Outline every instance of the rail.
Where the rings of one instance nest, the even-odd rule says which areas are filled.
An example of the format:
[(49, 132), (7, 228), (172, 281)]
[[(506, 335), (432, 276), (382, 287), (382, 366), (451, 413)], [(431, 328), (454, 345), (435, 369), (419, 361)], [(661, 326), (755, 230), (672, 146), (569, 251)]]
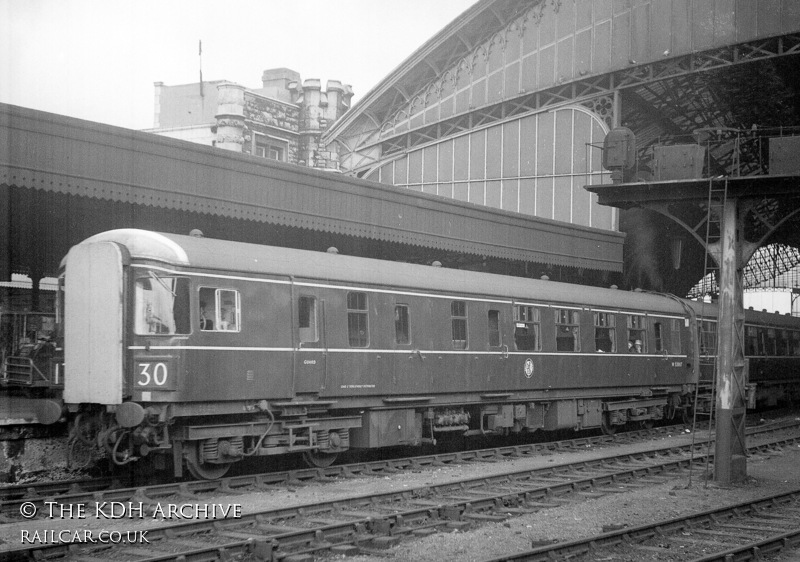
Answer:
[[(695, 445), (674, 446), (546, 467), (528, 468), (399, 490), (337, 498), (332, 500), (236, 514), (231, 518), (223, 514), (187, 521), (165, 521), (157, 527), (147, 526), (147, 544), (115, 546), (113, 552), (104, 545), (72, 545), (67, 543), (27, 544), (0, 553), (0, 560), (39, 560), (68, 555), (85, 560), (131, 559), (130, 555), (149, 560), (223, 560), (241, 557), (270, 561), (294, 559), (306, 560), (331, 554), (375, 554), (398, 543), (402, 537), (426, 536), (437, 531), (465, 530), (481, 523), (503, 521), (513, 516), (533, 513), (568, 502), (587, 500), (653, 483), (660, 483), (683, 474), (689, 462), (686, 449)], [(261, 491), (275, 491), (275, 486), (260, 477), (248, 482), (227, 479), (229, 486), (221, 491), (212, 482), (199, 482), (196, 489), (185, 483), (176, 490), (135, 490), (128, 500), (154, 517), (163, 512), (162, 502), (176, 497), (203, 506), (209, 494), (216, 495), (218, 491), (238, 495)], [(751, 447), (753, 451), (772, 451), (777, 447), (798, 444), (798, 438), (794, 436)], [(35, 505), (29, 498), (28, 509)]]

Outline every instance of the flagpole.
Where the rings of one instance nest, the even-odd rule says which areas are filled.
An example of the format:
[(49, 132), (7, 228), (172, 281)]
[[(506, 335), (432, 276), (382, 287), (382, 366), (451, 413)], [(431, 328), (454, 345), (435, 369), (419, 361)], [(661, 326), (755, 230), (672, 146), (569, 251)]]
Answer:
[(202, 40), (199, 40), (199, 80), (200, 96), (204, 98), (204, 91), (202, 71)]

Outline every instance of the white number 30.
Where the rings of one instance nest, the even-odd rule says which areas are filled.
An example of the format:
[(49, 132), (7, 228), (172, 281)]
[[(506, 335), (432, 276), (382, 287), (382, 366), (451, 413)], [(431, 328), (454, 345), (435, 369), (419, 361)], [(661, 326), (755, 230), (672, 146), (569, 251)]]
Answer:
[(153, 364), (151, 363), (139, 363), (140, 372), (139, 373), (139, 379), (136, 383), (140, 386), (149, 386), (153, 384), (157, 386), (162, 386), (166, 384), (168, 377), (168, 369), (166, 364), (162, 362)]

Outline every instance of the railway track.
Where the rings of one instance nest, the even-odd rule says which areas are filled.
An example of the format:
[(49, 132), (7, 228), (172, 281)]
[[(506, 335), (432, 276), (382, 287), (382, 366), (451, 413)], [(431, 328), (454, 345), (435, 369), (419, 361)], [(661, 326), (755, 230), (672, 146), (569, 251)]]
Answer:
[[(422, 467), (445, 463), (469, 461), (489, 458), (500, 459), (539, 454), (543, 452), (580, 450), (588, 446), (631, 443), (659, 436), (681, 433), (686, 429), (684, 425), (678, 424), (647, 429), (632, 430), (611, 435), (598, 435), (536, 443), (522, 444), (456, 452), (438, 453), (412, 457), (336, 465), (320, 469), (310, 468), (271, 472), (269, 477), (262, 475), (271, 484), (290, 482), (307, 482), (317, 478), (333, 478), (355, 474), (406, 469), (410, 467)], [(125, 488), (134, 487), (132, 474), (109, 476), (98, 476), (51, 481), (37, 481), (18, 484), (0, 485), (0, 517), (17, 512), (20, 502), (45, 499), (62, 498), (79, 501), (88, 495), (96, 497)], [(234, 485), (248, 478), (244, 476), (218, 479), (222, 487)], [(698, 423), (697, 431), (707, 428), (707, 422)], [(766, 422), (771, 425), (783, 423), (780, 418)], [(199, 486), (206, 487), (207, 481), (200, 481)], [(164, 489), (169, 490), (172, 485), (168, 484)]]
[[(147, 544), (111, 545), (64, 544), (30, 545), (0, 553), (0, 558), (41, 560), (62, 557), (90, 562), (94, 560), (189, 560), (234, 559), (241, 556), (264, 560), (305, 561), (321, 555), (366, 553), (390, 547), (405, 537), (425, 536), (442, 530), (465, 529), (482, 523), (502, 521), (516, 515), (533, 513), (570, 502), (583, 501), (658, 483), (683, 475), (690, 469), (704, 470), (705, 442), (564, 465), (519, 471), (396, 492), (367, 495), (314, 504), (244, 514), (236, 518), (189, 521), (147, 529)], [(150, 513), (163, 508), (162, 503), (205, 504), (209, 496), (200, 490), (190, 491), (184, 488), (167, 497), (157, 498), (142, 494), (130, 498)], [(798, 437), (791, 437), (752, 447), (751, 451), (769, 451), (789, 443), (797, 443)], [(270, 487), (250, 484), (231, 491), (241, 493)], [(755, 429), (774, 431), (786, 426)]]
[[(259, 486), (295, 485), (321, 479), (339, 478), (360, 475), (390, 474), (399, 471), (453, 463), (493, 460), (537, 455), (546, 452), (577, 450), (604, 445), (638, 442), (660, 436), (683, 432), (683, 425), (676, 425), (630, 431), (611, 436), (603, 435), (583, 437), (573, 439), (462, 451), (330, 466), (325, 468), (304, 468), (253, 475), (234, 476), (210, 481), (197, 481), (131, 488), (123, 481), (113, 478), (94, 478), (69, 480), (58, 482), (41, 482), (0, 487), (0, 516), (13, 517), (19, 512), (19, 505), (23, 502), (33, 502), (40, 506), (42, 502), (54, 500), (77, 503), (88, 501), (126, 501), (137, 490), (153, 497), (167, 496), (178, 491), (193, 493), (242, 488), (250, 485)], [(776, 421), (775, 428), (781, 424)]]
[(698, 562), (753, 560), (762, 560), (764, 556), (800, 547), (800, 489), (794, 491), (731, 506), (594, 536), (574, 541), (541, 547), (492, 559), (485, 562), (542, 561), (562, 560), (579, 561), (631, 561), (692, 560)]

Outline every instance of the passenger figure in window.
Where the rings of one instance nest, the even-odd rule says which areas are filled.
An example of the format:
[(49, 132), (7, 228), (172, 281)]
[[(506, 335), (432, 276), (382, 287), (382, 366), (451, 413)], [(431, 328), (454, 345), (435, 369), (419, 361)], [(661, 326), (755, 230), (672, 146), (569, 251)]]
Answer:
[[(646, 336), (646, 317), (643, 315), (633, 314), (628, 316), (628, 330), (629, 352), (634, 353), (644, 353), (644, 347), (643, 343)], [(636, 346), (637, 343), (641, 345), (637, 350)]]
[(200, 301), (200, 329), (206, 331), (214, 329), (213, 324), (213, 320), (210, 319), (206, 310), (206, 305), (205, 301)]
[(221, 330), (236, 330), (236, 326), (235, 313), (231, 307), (223, 307), (221, 310)]
[(200, 330), (205, 331), (240, 331), (239, 321), (241, 306), (238, 291), (231, 289), (222, 289), (210, 287), (200, 287), (199, 292), (200, 318)]

